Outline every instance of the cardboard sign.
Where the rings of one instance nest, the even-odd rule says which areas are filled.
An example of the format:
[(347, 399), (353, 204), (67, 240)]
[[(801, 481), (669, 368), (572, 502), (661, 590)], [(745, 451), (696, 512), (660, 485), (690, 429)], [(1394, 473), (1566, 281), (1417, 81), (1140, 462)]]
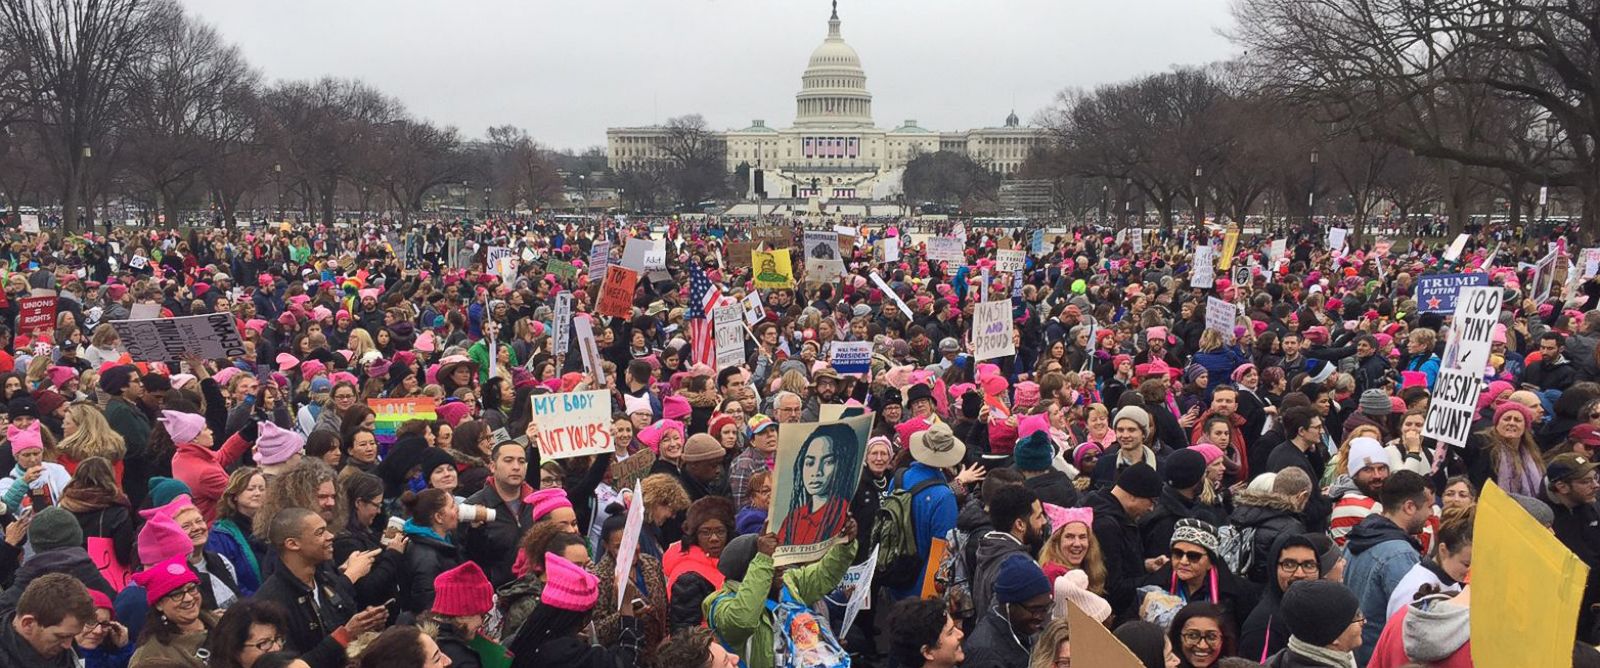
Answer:
[(1189, 285), (1195, 288), (1210, 288), (1214, 286), (1213, 250), (1210, 246), (1196, 246), (1193, 251), (1193, 264), (1191, 271)]
[(246, 352), (235, 320), (229, 312), (150, 320), (120, 320), (111, 323), (132, 360), (136, 362), (175, 362), (193, 354), (205, 360), (244, 356)]
[(753, 278), (755, 286), (759, 288), (779, 289), (792, 287), (794, 283), (793, 269), (789, 255), (790, 251), (786, 248), (767, 251), (757, 251), (752, 253), (754, 272)]
[(594, 281), (603, 279), (606, 273), (606, 268), (609, 264), (610, 242), (606, 240), (597, 240), (592, 244), (588, 262), (588, 280)]
[(553, 326), (553, 350), (558, 355), (566, 354), (570, 345), (570, 335), (573, 318), (573, 297), (571, 292), (563, 292), (556, 295)]
[(745, 322), (747, 326), (752, 328), (764, 320), (766, 315), (765, 310), (758, 292), (751, 292), (744, 297), (740, 304)]
[(608, 385), (608, 377), (604, 370), (603, 363), (592, 327), (592, 321), (587, 317), (575, 319), (573, 324), (580, 355), (586, 371), (593, 375), (601, 387)]
[(862, 473), (865, 447), (873, 419), (870, 414), (828, 423), (786, 423), (780, 425), (772, 478), (774, 482), (768, 518), (778, 537), (779, 546), (773, 556), (775, 566), (810, 562), (821, 558), (840, 536), (850, 519), (850, 506)]
[(1418, 312), (1441, 313), (1450, 313), (1455, 310), (1458, 295), (1462, 289), (1474, 286), (1485, 286), (1489, 284), (1488, 274), (1478, 273), (1469, 274), (1441, 274), (1418, 276), (1414, 294)]
[(1019, 250), (997, 250), (995, 266), (997, 271), (1012, 273), (1020, 272), (1024, 269), (1027, 255), (1025, 251)]
[(830, 231), (809, 231), (804, 231), (803, 244), (803, 260), (807, 281), (821, 283), (832, 282), (844, 273), (844, 265), (840, 251), (838, 234)]
[(745, 330), (743, 322), (743, 309), (739, 304), (713, 308), (714, 336), (716, 347), (716, 364), (720, 368), (737, 366), (745, 362)]
[(1460, 233), (1447, 249), (1442, 258), (1447, 261), (1455, 261), (1460, 257), (1464, 249), (1465, 245), (1470, 237), (1470, 233)]
[(632, 499), (629, 504), (622, 538), (615, 563), (614, 579), (617, 598), (617, 610), (621, 610), (624, 604), (627, 590), (625, 583), (630, 582), (630, 573), (637, 554), (643, 522), (646, 504), (640, 482), (635, 480)]
[(602, 315), (624, 318), (629, 318), (632, 314), (632, 304), (639, 277), (637, 272), (620, 265), (608, 266), (596, 311)]
[(727, 245), (727, 256), (732, 265), (738, 267), (745, 267), (752, 266), (752, 253), (755, 248), (755, 244), (750, 242), (732, 242)]
[(621, 262), (622, 266), (638, 271), (661, 270), (666, 269), (666, 257), (667, 253), (664, 241), (639, 238), (628, 238), (624, 250), (624, 254)]
[(1230, 343), (1234, 341), (1234, 330), (1238, 315), (1238, 309), (1236, 305), (1215, 297), (1208, 296), (1206, 306), (1206, 329), (1218, 331), (1222, 336), (1224, 341)]
[(636, 482), (649, 474), (650, 470), (657, 459), (656, 454), (647, 447), (621, 460), (613, 460), (609, 470), (614, 488), (625, 489), (630, 487)]
[(408, 420), (421, 420), (431, 423), (437, 419), (435, 400), (429, 397), (416, 398), (370, 399), (365, 402), (375, 413), (374, 434), (379, 444), (392, 444), (396, 439), (396, 433), (399, 426)]
[(839, 374), (863, 374), (868, 372), (871, 366), (872, 346), (871, 342), (834, 342), (830, 348), (829, 363)]
[(1465, 447), (1471, 430), (1477, 401), (1482, 385), (1482, 371), (1475, 371), (1456, 369), (1441, 369), (1437, 375), (1423, 429), (1422, 435), (1459, 447)]
[(1013, 324), (1011, 318), (1011, 301), (1006, 300), (979, 303), (975, 305), (972, 337), (974, 358), (980, 361), (994, 358), (1015, 355), (1015, 348), (1013, 342)]
[(766, 226), (756, 228), (752, 234), (752, 240), (765, 245), (769, 250), (784, 249), (792, 249), (794, 236), (791, 228), (779, 226)]
[(927, 259), (936, 262), (943, 261), (955, 264), (960, 264), (964, 262), (964, 247), (961, 240), (949, 237), (931, 237), (926, 241)]
[(1491, 481), (1483, 490), (1474, 518), (1474, 545), (1470, 617), (1495, 623), (1470, 624), (1471, 661), (1476, 666), (1571, 666), (1575, 631), (1589, 568), (1551, 532), (1534, 519), (1513, 499)]
[(1220, 257), (1217, 263), (1217, 269), (1224, 271), (1229, 270), (1232, 266), (1238, 243), (1240, 232), (1237, 227), (1230, 227), (1225, 233)]
[(611, 401), (609, 393), (605, 389), (531, 396), (533, 418), (537, 421), (540, 435), (540, 454), (543, 461), (607, 453), (614, 449), (610, 423)]
[(1068, 617), (1069, 639), (1074, 662), (1101, 668), (1142, 668), (1146, 665), (1139, 659), (1102, 623), (1068, 600), (1066, 604)]
[(35, 336), (41, 333), (48, 338), (52, 338), (56, 324), (56, 310), (58, 298), (54, 296), (37, 296), (18, 299), (19, 312), (16, 320), (15, 332), (19, 335)]

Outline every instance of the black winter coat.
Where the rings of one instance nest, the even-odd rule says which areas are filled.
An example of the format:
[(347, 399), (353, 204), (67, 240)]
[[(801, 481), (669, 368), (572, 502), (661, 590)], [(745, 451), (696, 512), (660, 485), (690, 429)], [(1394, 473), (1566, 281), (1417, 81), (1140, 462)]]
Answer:
[(253, 597), (257, 600), (276, 603), (286, 612), (286, 622), (284, 650), (297, 653), (312, 668), (343, 668), (347, 664), (345, 647), (332, 637), (332, 632), (342, 626), (358, 611), (351, 583), (329, 563), (321, 565), (313, 576), (318, 595), (312, 596), (312, 590), (298, 579), (280, 561)]
[(1144, 548), (1143, 558), (1157, 557), (1168, 553), (1170, 540), (1176, 523), (1181, 519), (1198, 519), (1216, 527), (1226, 522), (1226, 515), (1219, 509), (1196, 500), (1186, 499), (1169, 485), (1164, 485), (1155, 507), (1138, 521)]
[(368, 573), (352, 585), (357, 604), (363, 608), (383, 604), (391, 598), (397, 598), (406, 572), (406, 562), (403, 554), (383, 548), (380, 537), (368, 527), (356, 527), (353, 517), (347, 524), (348, 530), (336, 537), (334, 543), (334, 563), (343, 564), (353, 553), (377, 549), (381, 550)]
[(1245, 490), (1235, 496), (1235, 508), (1228, 522), (1241, 531), (1253, 528), (1255, 532), (1251, 550), (1253, 556), (1251, 569), (1245, 573), (1246, 579), (1258, 584), (1264, 584), (1272, 578), (1271, 547), (1281, 536), (1303, 534), (1306, 530), (1304, 524), (1287, 500), (1271, 494), (1259, 494)]
[[(495, 510), (496, 520), (467, 528), (462, 532), (465, 555), (481, 567), (491, 583), (497, 588), (513, 580), (512, 570), (522, 535), (533, 525), (530, 504), (518, 502), (518, 508), (514, 513), (494, 488), (491, 481), (482, 490), (466, 499), (467, 503)], [(524, 492), (532, 492), (525, 485)]]
[(1026, 479), (1025, 484), (1026, 488), (1034, 492), (1040, 501), (1064, 507), (1075, 507), (1080, 505), (1080, 495), (1072, 480), (1059, 470), (1052, 468), (1042, 474)]
[(429, 536), (408, 533), (409, 543), (405, 553), (406, 571), (401, 587), (402, 609), (417, 614), (429, 610), (435, 597), (434, 580), (439, 574), (460, 565), (464, 560), (460, 545), (444, 542)]
[(1094, 510), (1093, 532), (1100, 546), (1107, 573), (1106, 577), (1107, 599), (1114, 611), (1127, 610), (1134, 603), (1134, 591), (1145, 576), (1142, 539), (1137, 525), (1124, 509), (1121, 503), (1109, 489), (1095, 492), (1088, 497), (1086, 505)]

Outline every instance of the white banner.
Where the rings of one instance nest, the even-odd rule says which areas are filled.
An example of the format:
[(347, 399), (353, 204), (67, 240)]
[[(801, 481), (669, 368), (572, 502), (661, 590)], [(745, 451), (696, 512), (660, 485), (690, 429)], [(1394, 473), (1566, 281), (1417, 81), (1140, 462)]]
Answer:
[(111, 321), (113, 326), (133, 362), (176, 362), (191, 354), (207, 360), (242, 356), (247, 353), (234, 318), (229, 312), (160, 319)]
[(719, 368), (738, 366), (744, 362), (745, 347), (744, 345), (745, 329), (743, 322), (743, 308), (738, 304), (714, 308), (712, 312), (716, 354), (716, 363)]
[(553, 326), (553, 349), (557, 355), (565, 355), (570, 345), (570, 333), (573, 319), (572, 315), (573, 311), (572, 293), (564, 291), (556, 296)]
[(1212, 248), (1208, 246), (1196, 246), (1193, 251), (1193, 264), (1191, 268), (1190, 286), (1196, 288), (1211, 288), (1214, 284), (1214, 261)]
[(1012, 335), (1011, 304), (1009, 300), (977, 303), (975, 307), (972, 339), (974, 358), (979, 361), (1008, 356), (1016, 354)]
[(1482, 371), (1455, 369), (1441, 369), (1438, 373), (1431, 397), (1422, 435), (1459, 447), (1465, 447), (1472, 428), (1477, 401), (1482, 385)]
[(926, 241), (927, 255), (928, 259), (933, 262), (946, 261), (955, 264), (964, 263), (964, 243), (958, 239), (947, 237), (931, 237)]
[(1024, 268), (1026, 260), (1026, 251), (1022, 250), (1012, 250), (1002, 249), (997, 251), (995, 266), (997, 271), (1014, 273), (1021, 272)]
[(609, 392), (605, 390), (580, 391), (534, 396), (530, 397), (533, 418), (537, 423), (540, 436), (540, 454), (543, 461), (607, 453), (614, 450), (610, 421), (611, 401)]
[(1206, 329), (1218, 331), (1226, 342), (1233, 342), (1238, 310), (1238, 306), (1216, 297), (1208, 296), (1206, 306)]
[(602, 280), (605, 276), (607, 266), (609, 262), (610, 244), (609, 240), (595, 240), (593, 244), (589, 255), (588, 280), (593, 281)]
[(631, 500), (629, 501), (622, 540), (619, 547), (614, 571), (617, 597), (617, 610), (621, 610), (623, 605), (628, 603), (625, 599), (627, 583), (631, 582), (631, 569), (636, 558), (644, 517), (645, 500), (643, 496), (641, 481), (635, 479)]

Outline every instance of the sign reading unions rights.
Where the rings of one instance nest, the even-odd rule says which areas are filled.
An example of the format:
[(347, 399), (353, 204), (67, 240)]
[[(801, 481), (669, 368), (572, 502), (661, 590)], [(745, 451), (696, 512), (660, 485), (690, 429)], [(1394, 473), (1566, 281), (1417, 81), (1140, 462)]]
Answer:
[(604, 390), (592, 390), (535, 396), (531, 397), (533, 415), (537, 422), (540, 435), (540, 455), (545, 460), (550, 460), (598, 454), (613, 451), (613, 440), (610, 424), (611, 402), (609, 394)]

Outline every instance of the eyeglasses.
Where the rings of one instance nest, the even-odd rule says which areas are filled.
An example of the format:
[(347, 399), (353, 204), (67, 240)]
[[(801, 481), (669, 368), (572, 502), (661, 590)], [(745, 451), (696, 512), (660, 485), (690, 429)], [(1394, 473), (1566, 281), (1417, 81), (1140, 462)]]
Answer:
[(272, 652), (282, 648), (285, 641), (284, 637), (278, 636), (265, 639), (252, 643), (246, 643), (246, 646), (253, 648), (261, 652), (266, 653)]
[(192, 595), (199, 597), (200, 593), (198, 584), (191, 583), (167, 593), (167, 596), (176, 600), (181, 600)]
[(1209, 645), (1215, 646), (1219, 644), (1221, 640), (1221, 634), (1216, 631), (1206, 631), (1190, 630), (1181, 633), (1181, 638), (1185, 643), (1196, 644), (1203, 642)]
[(1366, 620), (1363, 614), (1359, 614), (1350, 624), (1352, 626), (1364, 626)]
[(720, 537), (725, 538), (728, 532), (726, 528), (701, 527), (697, 531), (697, 536), (705, 538), (713, 538)]
[(1198, 563), (1203, 559), (1207, 558), (1207, 553), (1199, 551), (1192, 551), (1173, 548), (1170, 554), (1172, 561), (1176, 562), (1182, 560), (1191, 563)]
[(352, 394), (339, 394), (332, 397), (336, 400), (353, 400), (356, 396)]
[(1018, 607), (1037, 617), (1048, 616), (1054, 603), (1048, 602), (1039, 604), (1031, 605), (1016, 604)]
[(1278, 564), (1278, 568), (1287, 573), (1293, 573), (1298, 571), (1302, 571), (1310, 573), (1316, 573), (1318, 569), (1318, 562), (1314, 560), (1304, 561), (1296, 561), (1288, 559), (1283, 559)]

